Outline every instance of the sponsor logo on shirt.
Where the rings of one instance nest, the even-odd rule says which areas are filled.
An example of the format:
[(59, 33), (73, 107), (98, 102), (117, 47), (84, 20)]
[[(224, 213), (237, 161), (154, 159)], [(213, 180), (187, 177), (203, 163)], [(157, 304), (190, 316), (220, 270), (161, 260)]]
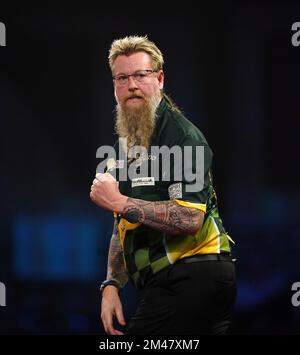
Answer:
[(155, 185), (155, 181), (154, 177), (140, 177), (138, 178), (133, 178), (132, 181), (131, 187), (144, 186), (153, 186)]
[(168, 187), (168, 191), (170, 199), (177, 199), (182, 198), (182, 183), (174, 183)]

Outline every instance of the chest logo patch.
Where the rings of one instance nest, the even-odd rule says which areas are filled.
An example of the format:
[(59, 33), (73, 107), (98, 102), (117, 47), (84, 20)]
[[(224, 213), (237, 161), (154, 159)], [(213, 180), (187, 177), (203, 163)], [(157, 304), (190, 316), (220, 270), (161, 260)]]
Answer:
[(175, 183), (171, 185), (170, 185), (168, 189), (170, 200), (175, 199), (182, 198), (182, 183)]
[(155, 181), (154, 177), (140, 177), (138, 178), (133, 178), (132, 181), (131, 187), (144, 186), (153, 186), (155, 185)]

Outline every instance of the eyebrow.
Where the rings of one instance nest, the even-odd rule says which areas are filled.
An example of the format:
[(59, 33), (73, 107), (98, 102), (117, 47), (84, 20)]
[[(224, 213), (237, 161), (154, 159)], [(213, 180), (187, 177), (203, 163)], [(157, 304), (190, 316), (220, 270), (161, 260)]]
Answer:
[[(125, 75), (130, 75), (123, 72), (121, 72), (119, 73), (114, 74), (114, 76)], [(139, 71), (143, 71), (148, 69), (138, 69), (133, 72), (134, 73)]]

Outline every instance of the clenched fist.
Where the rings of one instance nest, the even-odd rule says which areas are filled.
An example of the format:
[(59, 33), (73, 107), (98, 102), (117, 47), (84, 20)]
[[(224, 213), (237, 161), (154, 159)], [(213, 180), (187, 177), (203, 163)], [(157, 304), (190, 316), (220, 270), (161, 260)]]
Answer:
[(94, 203), (101, 207), (117, 213), (122, 213), (125, 205), (128, 198), (120, 193), (115, 178), (111, 174), (107, 173), (103, 174), (97, 173), (95, 178), (91, 187), (90, 197)]

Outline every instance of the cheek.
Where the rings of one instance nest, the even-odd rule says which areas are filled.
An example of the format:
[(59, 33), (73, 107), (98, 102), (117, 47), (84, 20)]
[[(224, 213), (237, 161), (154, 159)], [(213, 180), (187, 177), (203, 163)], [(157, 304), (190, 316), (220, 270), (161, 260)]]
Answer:
[(141, 88), (142, 93), (146, 96), (150, 96), (154, 95), (157, 91), (158, 90), (155, 86), (151, 85), (147, 86), (143, 86), (145, 87)]
[(116, 87), (114, 91), (115, 98), (117, 102), (122, 102), (123, 98), (124, 100), (125, 95), (124, 90), (120, 89), (116, 89)]

